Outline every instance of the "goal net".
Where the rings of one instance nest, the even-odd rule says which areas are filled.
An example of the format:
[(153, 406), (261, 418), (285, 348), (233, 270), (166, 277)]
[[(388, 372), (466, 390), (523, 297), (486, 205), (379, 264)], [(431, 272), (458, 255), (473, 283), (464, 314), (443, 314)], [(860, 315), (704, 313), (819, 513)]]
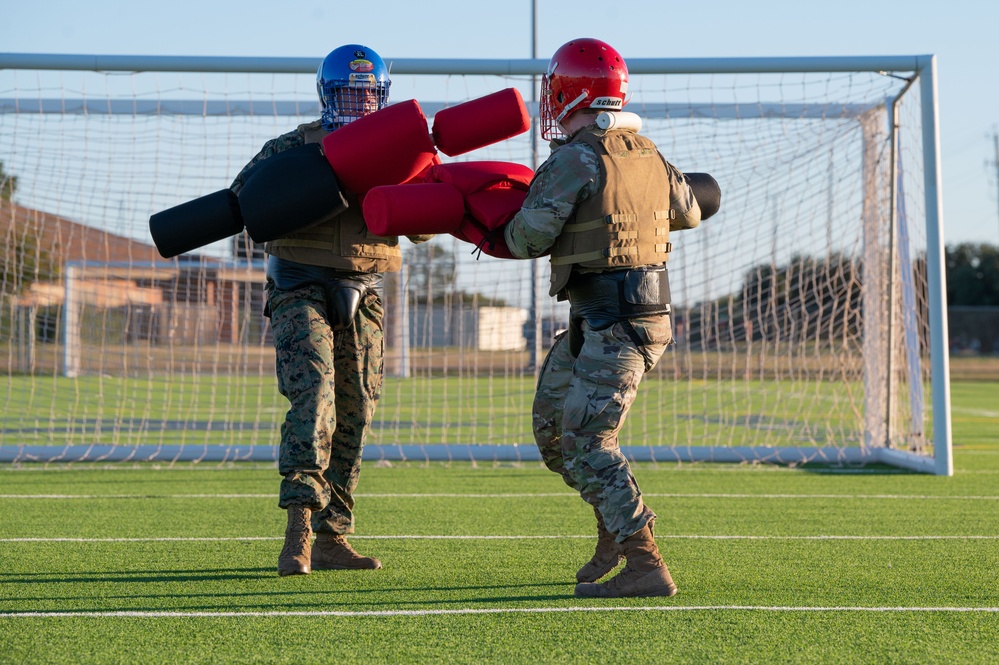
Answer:
[[(675, 343), (644, 381), (619, 441), (635, 460), (857, 465), (885, 463), (937, 474), (952, 473), (934, 64), (932, 56), (870, 58), (632, 60), (629, 110), (643, 116), (643, 131), (681, 171), (710, 173), (722, 187), (722, 209), (696, 229), (673, 234), (670, 267)], [(262, 314), (263, 256), (241, 235), (165, 260), (149, 237), (149, 215), (225, 188), (265, 141), (319, 116), (314, 77), (318, 60), (37, 56), (0, 55), (0, 268), (0, 366), (3, 370), (0, 462), (129, 460), (194, 461), (273, 459), (286, 404), (277, 392), (271, 332)], [(421, 246), (404, 243), (404, 270), (385, 279), (386, 378), (364, 459), (536, 460), (530, 416), (536, 370), (555, 333), (566, 327), (568, 309), (547, 296), (548, 263), (491, 258), (448, 234)], [(505, 88), (519, 88), (534, 118), (539, 61), (391, 60), (393, 101), (416, 99), (430, 119), (437, 110)], [(498, 160), (536, 167), (550, 152), (534, 131), (445, 161)]]

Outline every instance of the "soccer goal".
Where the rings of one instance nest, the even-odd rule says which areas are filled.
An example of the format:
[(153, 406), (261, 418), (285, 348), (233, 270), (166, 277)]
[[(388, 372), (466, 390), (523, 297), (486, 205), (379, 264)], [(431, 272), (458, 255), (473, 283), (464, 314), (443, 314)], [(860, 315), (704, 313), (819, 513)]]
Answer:
[[(633, 460), (842, 465), (884, 464), (946, 476), (952, 473), (936, 71), (933, 55), (811, 58), (630, 59), (630, 110), (642, 116), (643, 131), (680, 170), (711, 173), (723, 189), (721, 210), (696, 229), (671, 235), (670, 273), (675, 344), (646, 378), (620, 437)], [(165, 261), (151, 244), (149, 215), (226, 187), (266, 140), (319, 116), (314, 77), (320, 58), (211, 58), (0, 54), (0, 230), (3, 234), (0, 352), (5, 371), (0, 461), (213, 460), (273, 459), (286, 404), (277, 393), (270, 330), (262, 312), (263, 256), (243, 234)], [(566, 327), (567, 309), (547, 296), (548, 262), (496, 259), (447, 234), (423, 246), (404, 245), (404, 270), (385, 279), (386, 379), (364, 459), (536, 460), (530, 415), (536, 369), (554, 334)], [(429, 119), (440, 109), (510, 87), (520, 90), (536, 120), (538, 77), (548, 63), (538, 60), (387, 59), (392, 73), (392, 101), (416, 99)], [(534, 131), (448, 160), (497, 160), (537, 167), (550, 151)]]

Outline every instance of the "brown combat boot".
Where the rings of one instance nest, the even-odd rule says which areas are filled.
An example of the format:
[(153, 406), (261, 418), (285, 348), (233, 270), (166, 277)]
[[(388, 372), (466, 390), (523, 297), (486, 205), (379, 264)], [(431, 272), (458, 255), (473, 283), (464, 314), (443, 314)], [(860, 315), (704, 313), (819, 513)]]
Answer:
[(311, 567), (316, 570), (371, 569), (379, 569), (383, 566), (377, 558), (361, 556), (351, 547), (343, 534), (318, 533), (312, 551)]
[(577, 581), (581, 583), (595, 582), (617, 567), (624, 558), (621, 553), (621, 547), (616, 541), (614, 535), (607, 531), (603, 518), (598, 509), (594, 505), (594, 512), (596, 516), (598, 538), (594, 554), (590, 560), (580, 568), (576, 575)]
[(285, 542), (278, 559), (278, 570), (279, 576), (299, 575), (308, 575), (311, 571), (310, 567), (311, 551), (311, 510), (304, 506), (292, 505), (287, 510), (287, 526), (285, 534)]
[(621, 544), (626, 560), (626, 566), (620, 573), (604, 583), (580, 583), (575, 588), (575, 595), (589, 597), (637, 597), (672, 596), (677, 593), (677, 589), (666, 566), (661, 557), (655, 542), (651, 522), (642, 529), (629, 537)]

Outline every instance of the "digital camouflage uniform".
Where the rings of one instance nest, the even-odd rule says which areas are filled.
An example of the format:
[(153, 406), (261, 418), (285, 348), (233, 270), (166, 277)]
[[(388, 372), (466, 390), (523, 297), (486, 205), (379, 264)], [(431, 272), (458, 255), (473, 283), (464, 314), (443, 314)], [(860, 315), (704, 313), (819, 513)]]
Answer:
[(281, 428), (279, 472), (283, 476), (278, 503), (283, 509), (294, 504), (308, 506), (313, 512), (313, 530), (318, 533), (354, 533), (353, 494), (357, 484), (364, 441), (380, 395), (383, 372), (383, 307), (377, 292), (367, 293), (358, 309), (353, 326), (335, 333), (328, 324), (326, 297), (321, 286), (308, 286), (288, 293), (268, 287), (268, 303), (275, 342), (278, 388), (291, 404)]
[[(380, 395), (383, 373), (383, 306), (380, 296), (381, 272), (398, 270), (401, 259), (397, 238), (370, 237), (370, 244), (391, 249), (382, 255), (346, 258), (336, 255), (335, 246), (307, 250), (304, 259), (279, 247), (283, 239), (264, 244), (268, 255), (267, 312), (270, 317), (275, 343), (278, 389), (291, 402), (281, 429), (279, 472), (283, 477), (279, 493), (279, 507), (304, 506), (311, 510), (311, 528), (315, 533), (344, 534), (354, 533), (354, 493), (358, 480), (364, 442)], [(243, 186), (246, 172), (257, 163), (280, 152), (320, 139), (327, 134), (317, 120), (267, 142), (236, 178), (231, 187), (236, 193)], [(341, 279), (360, 289), (360, 300), (350, 325), (334, 325), (337, 313), (331, 303)], [(307, 275), (287, 289), (275, 283), (275, 264)], [(345, 192), (356, 216), (359, 206), (355, 196)], [(411, 237), (417, 243), (431, 236)]]
[[(545, 464), (600, 512), (607, 529), (619, 544), (657, 517), (644, 503), (636, 480), (618, 444), (618, 436), (645, 373), (654, 367), (673, 338), (669, 314), (653, 314), (598, 327), (582, 321), (582, 344), (575, 356), (567, 333), (557, 337), (540, 370), (533, 408), (533, 425), (536, 441)], [(567, 223), (572, 223), (581, 204), (602, 192), (600, 158), (589, 145), (577, 140), (579, 133), (567, 141), (553, 142), (553, 153), (537, 171), (522, 209), (505, 228), (505, 241), (514, 255), (521, 258), (537, 257), (553, 246)], [(680, 172), (667, 163), (669, 206), (677, 213), (670, 229), (691, 228), (699, 223), (699, 209)], [(605, 272), (609, 270), (574, 268), (574, 273)], [(598, 132), (593, 125), (579, 132)]]

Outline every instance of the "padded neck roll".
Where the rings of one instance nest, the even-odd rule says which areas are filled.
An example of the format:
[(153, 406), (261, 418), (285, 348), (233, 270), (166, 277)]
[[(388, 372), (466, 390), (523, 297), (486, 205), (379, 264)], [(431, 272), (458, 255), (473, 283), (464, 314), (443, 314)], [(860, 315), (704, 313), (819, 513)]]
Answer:
[(640, 116), (634, 113), (623, 111), (605, 111), (598, 114), (596, 118), (596, 123), (598, 128), (607, 130), (614, 129), (623, 129), (632, 130), (636, 132), (640, 131), (642, 127), (642, 120)]
[(695, 196), (701, 210), (701, 219), (706, 220), (715, 214), (720, 208), (721, 189), (716, 180), (710, 174), (694, 172), (684, 174), (685, 179)]
[(267, 242), (316, 225), (334, 217), (347, 209), (348, 203), (341, 191), (336, 177), (317, 143), (309, 143), (280, 152), (258, 163), (248, 172), (246, 180), (237, 197), (247, 232), (255, 243)]
[(449, 156), (459, 155), (523, 133), (530, 128), (530, 119), (520, 92), (513, 87), (439, 111), (435, 116), (432, 133), (434, 142), (439, 150)]
[(410, 180), (431, 164), (436, 153), (422, 109), (415, 100), (407, 100), (376, 111), (332, 132), (323, 139), (322, 146), (327, 160), (344, 188), (362, 196), (375, 186), (399, 184)]
[(240, 233), (244, 228), (236, 195), (230, 189), (224, 189), (152, 215), (149, 220), (150, 233), (157, 249), (164, 258), (170, 258)]
[(465, 207), (461, 193), (454, 186), (444, 183), (422, 183), (373, 187), (365, 196), (362, 209), (365, 221), (370, 231), (381, 236), (417, 235), (451, 233), (457, 229), (464, 217)]

